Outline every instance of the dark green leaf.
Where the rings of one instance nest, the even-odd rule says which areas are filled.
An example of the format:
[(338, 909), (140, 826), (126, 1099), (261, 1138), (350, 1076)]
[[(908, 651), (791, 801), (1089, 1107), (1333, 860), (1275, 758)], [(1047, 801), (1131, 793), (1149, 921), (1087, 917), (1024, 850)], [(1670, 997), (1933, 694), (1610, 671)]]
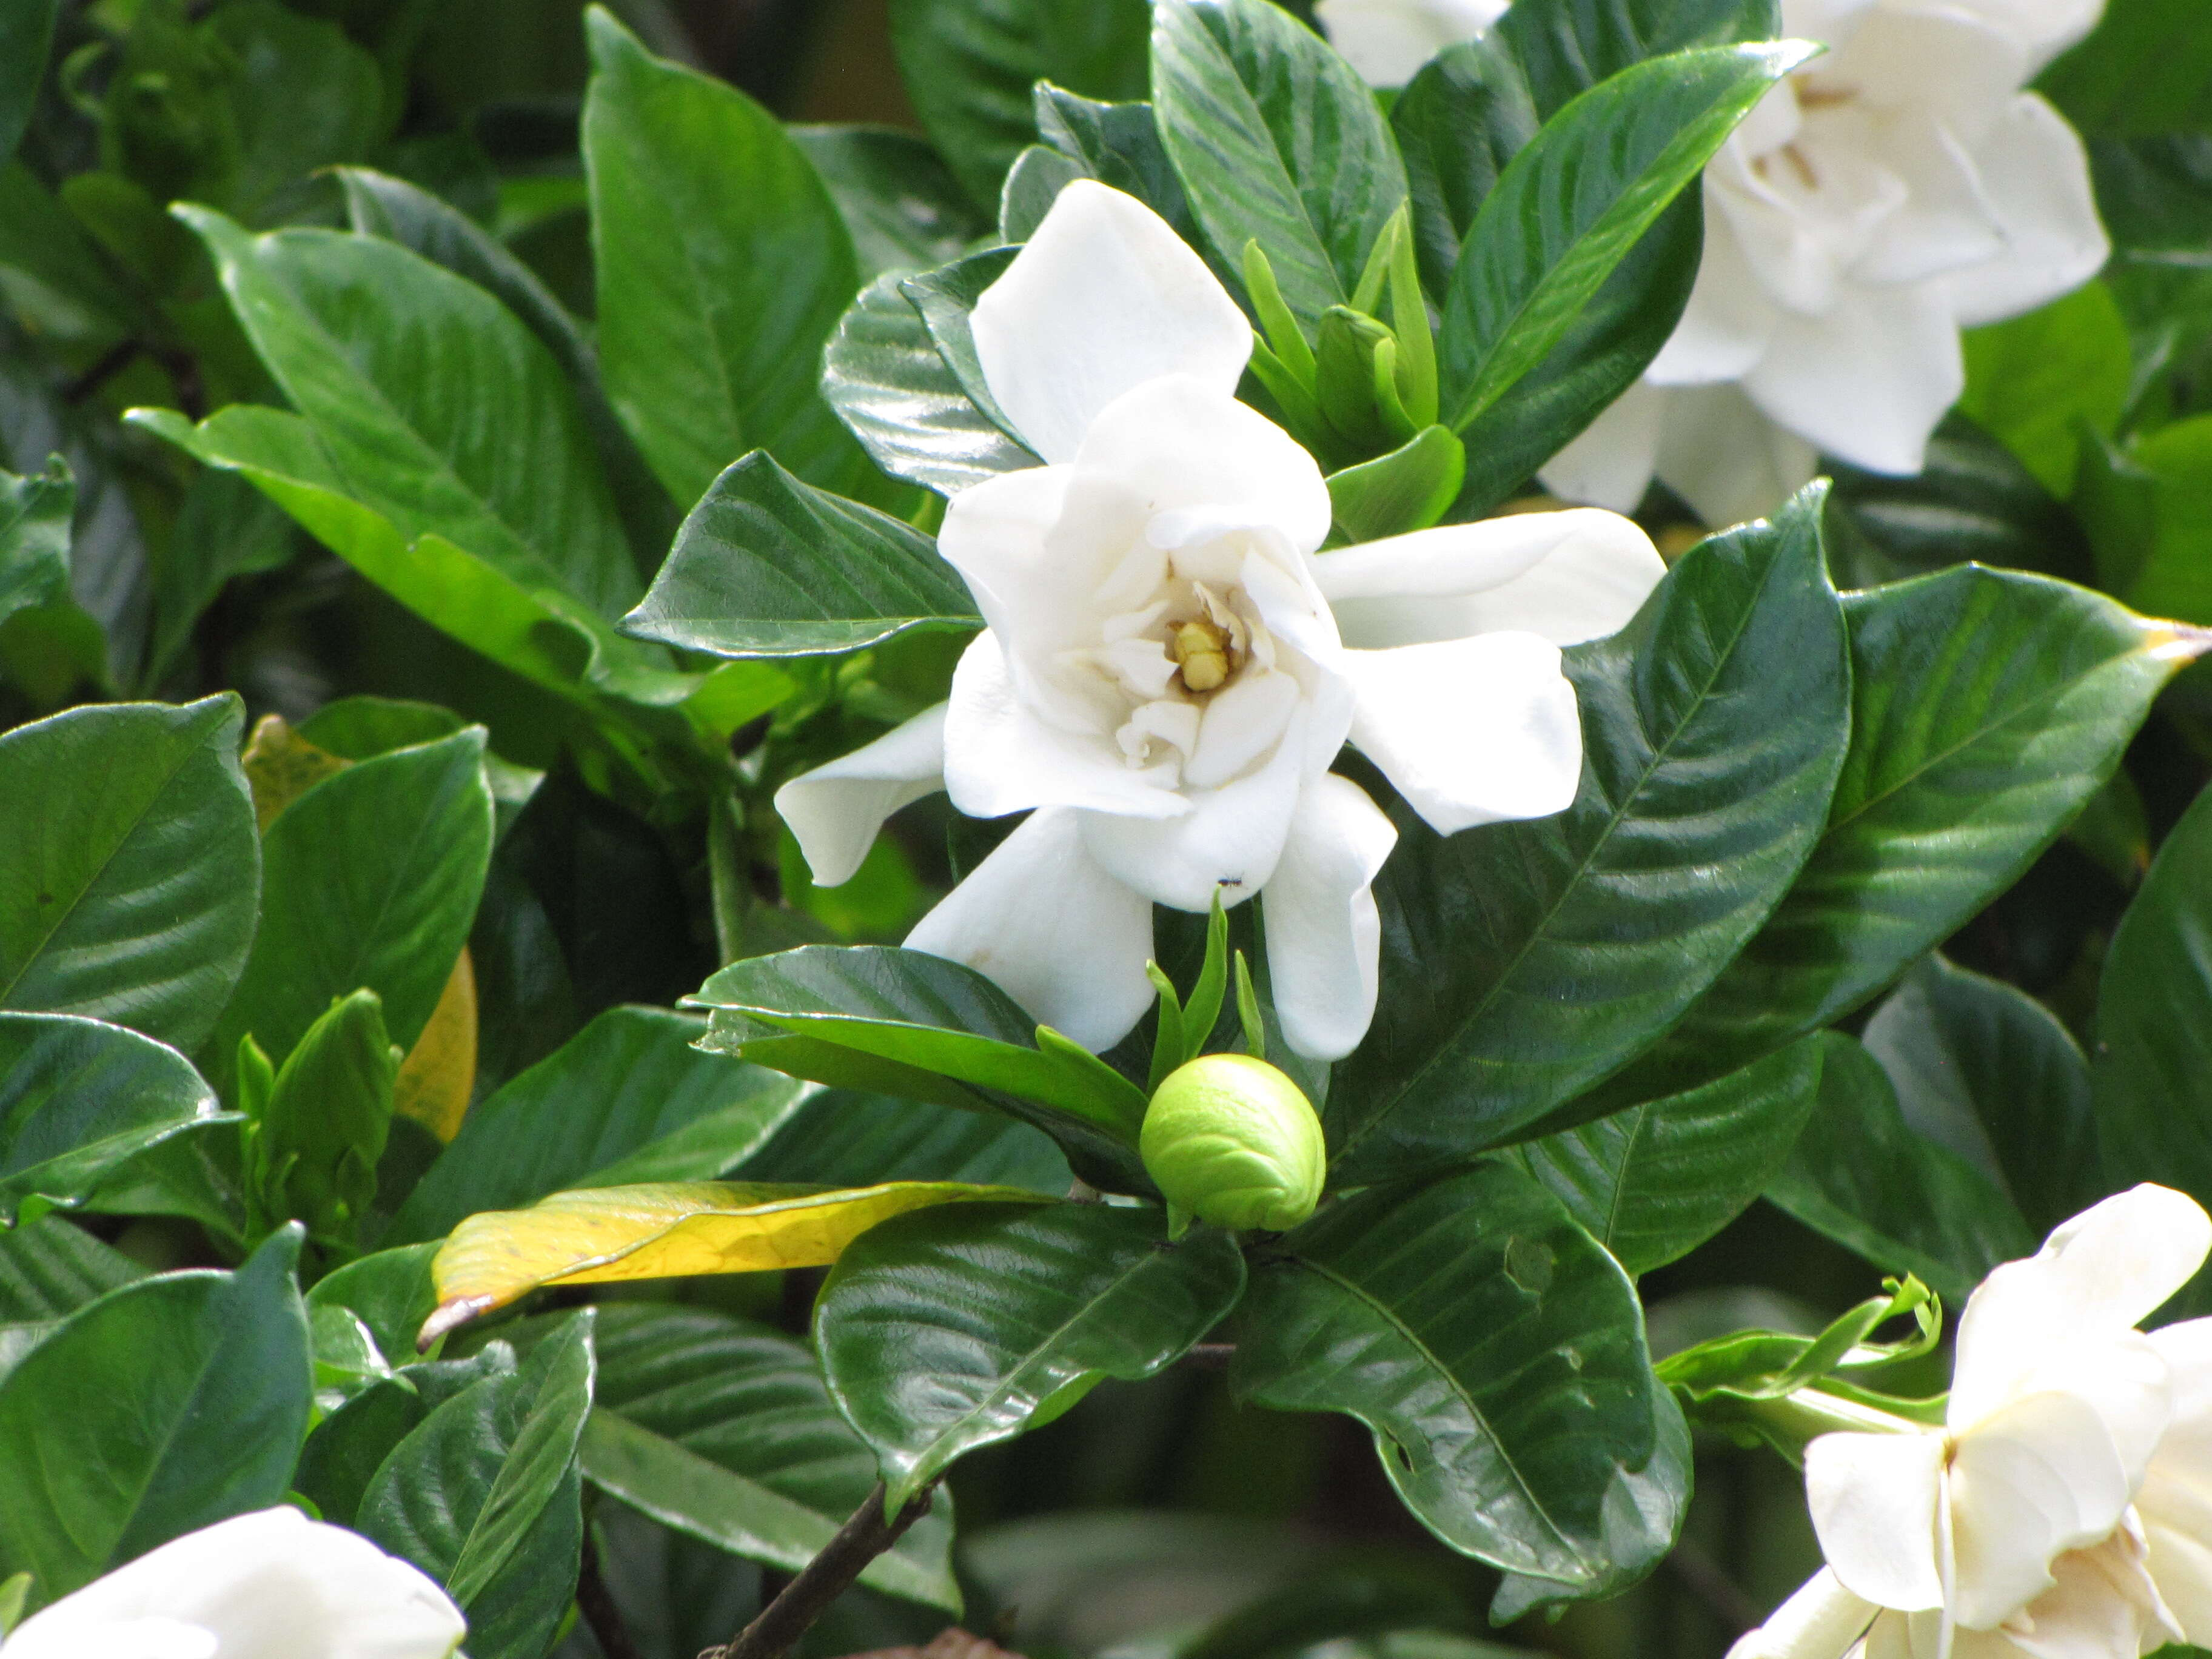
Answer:
[(1074, 1205), (1041, 1207), (970, 1205), (896, 1218), (864, 1235), (838, 1261), (816, 1307), (815, 1335), (832, 1399), (875, 1452), (893, 1510), (966, 1453), (1049, 1422), (1108, 1376), (1131, 1381), (1154, 1375), (1199, 1341), (1234, 1305), (1244, 1285), (1244, 1264), (1231, 1235), (1205, 1228), (1169, 1248), (1160, 1212)]
[(1522, 0), (1498, 25), (1497, 37), (1510, 50), (1523, 70), (1539, 114), (1547, 119), (1579, 93), (1645, 59), (1692, 49), (1775, 40), (1787, 32), (1775, 0)]
[(2212, 1197), (2212, 1118), (2206, 1110), (2212, 1078), (2203, 1067), (2212, 1048), (2212, 794), (2201, 794), (2167, 837), (2111, 944), (2098, 1000), (2094, 1094), (2106, 1189), (2147, 1179), (2179, 1188), (2203, 1200)]
[(954, 259), (989, 228), (942, 159), (926, 141), (890, 127), (815, 125), (788, 129), (793, 140), (826, 185), (851, 236), (863, 280), (895, 270), (931, 269)]
[(965, 586), (927, 538), (900, 520), (796, 480), (766, 453), (756, 453), (726, 471), (689, 515), (652, 589), (623, 624), (634, 635), (727, 657), (830, 653), (858, 649), (915, 628), (972, 628), (981, 624)]
[(1039, 459), (1005, 433), (972, 398), (939, 352), (918, 307), (902, 292), (901, 274), (891, 271), (870, 284), (846, 313), (824, 354), (822, 387), (833, 407), (883, 471), (948, 495), (998, 474), (1038, 465)]
[(2036, 83), (2075, 126), (2090, 137), (2142, 135), (2203, 128), (2212, 122), (2212, 37), (2201, 27), (2202, 15), (2188, 0), (2112, 0), (2087, 38), (2048, 67)]
[(10, 6), (0, 19), (0, 163), (9, 159), (29, 119), (43, 73), (58, 9), (58, 0), (26, 0), (25, 3)]
[(335, 21), (302, 14), (270, 0), (250, 0), (218, 8), (203, 27), (229, 58), (228, 100), (234, 112), (236, 152), (220, 192), (191, 191), (197, 199), (217, 202), (248, 224), (271, 225), (306, 216), (316, 208), (327, 184), (309, 176), (335, 164), (365, 160), (388, 129), (382, 73), (374, 55), (349, 40)]
[(243, 711), (236, 696), (226, 694), (179, 708), (131, 703), (77, 708), (0, 736), (0, 1007), (97, 1016), (187, 1048), (206, 1035), (230, 994), (254, 934), (261, 859), (250, 798), (237, 757)]
[(389, 1037), (404, 1049), (411, 1048), (429, 1018), (470, 930), (492, 846), (493, 808), (483, 766), (484, 732), (472, 726), (448, 738), (359, 762), (311, 788), (271, 822), (264, 848), (266, 872), (263, 922), (243, 977), (208, 1052), (212, 1075), (228, 1078), (239, 1039), (249, 1033), (279, 1063), (333, 1000), (364, 987), (379, 994)]
[(1081, 166), (1086, 175), (1144, 202), (1195, 246), (1200, 240), (1184, 191), (1160, 137), (1150, 103), (1097, 101), (1044, 82), (1035, 91), (1035, 121), (1041, 140)]
[(1030, 240), (1066, 184), (1089, 176), (1083, 164), (1042, 143), (1031, 145), (1019, 154), (1006, 176), (999, 216), (1000, 237), (1006, 243), (1018, 244)]
[(155, 575), (154, 627), (143, 684), (156, 686), (189, 647), (196, 623), (232, 578), (273, 570), (289, 562), (299, 545), (290, 522), (280, 508), (236, 473), (204, 468), (186, 494)]
[[(584, 1437), (584, 1468), (591, 1481), (664, 1523), (738, 1554), (790, 1571), (803, 1568), (869, 1497), (876, 1480), (875, 1460), (833, 1407), (811, 1349), (780, 1333), (708, 1310), (639, 1305), (604, 1310), (601, 1405)], [(948, 1560), (951, 1535), (949, 1503), (940, 1496), (935, 1509), (861, 1574), (862, 1585), (948, 1609), (960, 1605)]]
[(1853, 663), (1851, 745), (1819, 843), (1774, 915), (1662, 1044), (1603, 1091), (1618, 1104), (1693, 1086), (1823, 1025), (1856, 1006), (1958, 928), (2020, 876), (2113, 770), (2125, 745), (2176, 665), (2170, 634), (2145, 624), (2103, 596), (2026, 574), (1966, 567), (1846, 598)]
[(1824, 1049), (1819, 1102), (1781, 1176), (1767, 1188), (1766, 1196), (1794, 1217), (1891, 1273), (1913, 1273), (1958, 1308), (1983, 1277), (1997, 1263), (2033, 1254), (2038, 1240), (2018, 1210), (1996, 1184), (1960, 1156), (1908, 1127), (1881, 1064), (1850, 1038), (1831, 1031), (1815, 1038)]
[(107, 1292), (143, 1276), (146, 1269), (60, 1216), (52, 1215), (0, 1232), (0, 1323), (20, 1323), (58, 1320)]
[(635, 601), (639, 584), (605, 481), (596, 465), (574, 396), (550, 355), (497, 299), (390, 240), (318, 229), (290, 229), (251, 237), (216, 214), (179, 209), (209, 246), (241, 325), (292, 404), (311, 424), (346, 493), (391, 522), (409, 539), (432, 533), (451, 540), (526, 590), (550, 589), (601, 617), (613, 617)]
[(33, 1571), (40, 1601), (57, 1599), (152, 1547), (209, 1523), (275, 1504), (285, 1492), (309, 1412), (312, 1382), (307, 1317), (291, 1277), (301, 1237), (290, 1228), (273, 1236), (237, 1273), (175, 1273), (125, 1285), (79, 1310), (0, 1381), (0, 1466), (9, 1469), (9, 1501), (0, 1507), (0, 1575)]
[(1512, 1156), (1561, 1200), (1571, 1215), (1632, 1274), (1640, 1274), (1678, 1258), (1714, 1234), (1753, 1201), (1786, 1159), (1818, 1096), (1821, 1048), (1810, 1037), (1698, 1090), (1650, 1103), (1520, 1146)]
[(354, 1526), (362, 1501), (378, 1471), (402, 1440), (440, 1406), (480, 1380), (511, 1376), (515, 1368), (513, 1351), (505, 1342), (494, 1341), (465, 1360), (411, 1364), (367, 1388), (326, 1416), (307, 1436), (295, 1476), (295, 1489), (314, 1503), (325, 1520), (339, 1525)]
[(592, 1313), (586, 1310), (540, 1344), (519, 1371), (478, 1380), (430, 1413), (385, 1459), (361, 1499), (355, 1525), (368, 1537), (440, 1580), (469, 1620), (469, 1651), (478, 1659), (538, 1659), (567, 1608), (575, 1581), (582, 1535), (577, 1445), (593, 1398)]
[(1633, 66), (1571, 100), (1508, 164), (1476, 216), (1447, 297), (1438, 346), (1444, 420), (1462, 433), (1558, 344), (1618, 265), (1771, 86), (1804, 59), (1812, 47), (1788, 43), (1703, 48)]
[(1534, 136), (1539, 123), (1533, 97), (1518, 63), (1487, 35), (1449, 48), (1418, 71), (1394, 103), (1389, 120), (1407, 172), (1417, 252), (1424, 285), (1434, 295), (1446, 294), (1465, 239), (1480, 208), (1512, 156)]
[(1247, 241), (1256, 240), (1270, 261), (1285, 301), (1302, 324), (1310, 327), (1330, 305), (1348, 304), (1376, 240), (1407, 196), (1406, 170), (1376, 99), (1344, 60), (1287, 13), (1263, 0), (1159, 0), (1153, 18), (1152, 97), (1159, 130), (1200, 225), (1224, 263), (1240, 268)]
[(593, 9), (586, 18), (595, 69), (584, 113), (583, 150), (591, 185), (599, 348), (607, 392), (671, 495), (681, 504), (696, 501), (725, 467), (746, 452), (765, 447), (811, 482), (854, 488), (866, 465), (818, 393), (817, 353), (859, 287), (851, 240), (822, 181), (775, 118), (733, 87), (651, 55), (603, 9)]
[(333, 1307), (346, 1310), (362, 1322), (387, 1361), (398, 1366), (415, 1358), (415, 1337), (437, 1301), (430, 1268), (437, 1247), (434, 1243), (383, 1249), (343, 1266), (319, 1279), (307, 1295), (311, 1312)]
[(738, 1165), (783, 1124), (810, 1091), (790, 1079), (693, 1047), (705, 1031), (704, 1021), (664, 1010), (623, 1006), (604, 1012), (561, 1048), (472, 1108), (453, 1141), (410, 1194), (381, 1240), (388, 1245), (440, 1238), (471, 1213), (523, 1208), (555, 1192), (580, 1187), (714, 1178)]
[[(882, 947), (811, 947), (731, 963), (686, 1002), (714, 1010), (704, 1043), (708, 1048), (834, 1085), (866, 1088), (959, 1106), (1006, 1109), (1054, 1134), (1069, 1150), (1120, 1152), (1126, 1163), (1146, 1104), (1142, 1091), (1102, 1062), (1070, 1047), (1033, 1047), (1036, 1024), (989, 981), (963, 966), (919, 952)], [(855, 1076), (834, 1063), (840, 1054), (860, 1062)]]
[(1958, 1153), (1997, 1181), (2018, 1206), (2033, 1233), (2043, 1234), (2103, 1196), (2088, 1066), (2069, 1032), (2041, 1003), (2010, 985), (1958, 967), (1933, 954), (1915, 968), (1869, 1020), (1862, 1041), (1890, 1076), (1908, 1126)]
[(894, 1180), (951, 1181), (1021, 1187), (1054, 1196), (1067, 1194), (1071, 1178), (1066, 1159), (1047, 1136), (1026, 1124), (931, 1103), (833, 1091), (817, 1095), (799, 1109), (764, 1146), (730, 1173), (743, 1180), (848, 1187)]
[(1282, 1409), (1346, 1412), (1373, 1427), (1383, 1469), (1414, 1514), (1449, 1545), (1540, 1583), (1540, 1596), (1605, 1594), (1644, 1574), (1672, 1546), (1688, 1496), (1688, 1436), (1671, 1397), (1651, 1375), (1640, 1310), (1626, 1276), (1543, 1188), (1518, 1170), (1493, 1162), (1414, 1186), (1385, 1187), (1340, 1201), (1281, 1241), (1281, 1257), (1258, 1269), (1237, 1318), (1238, 1347), (1231, 1382), (1240, 1396)]
[(1626, 630), (1568, 653), (1583, 714), (1585, 753), (1580, 794), (1565, 815), (1437, 836), (1400, 810), (1401, 841), (1375, 886), (1383, 920), (1382, 1005), (1365, 1044), (1337, 1068), (1327, 1107), (1340, 1180), (1375, 1180), (1513, 1140), (1662, 1031), (1764, 921), (1818, 837), (1845, 745), (1850, 682), (1841, 611), (1822, 570), (1817, 488), (1778, 516), (1711, 539), (1683, 557)]
[(69, 599), (69, 551), (76, 490), (66, 464), (58, 454), (48, 461), (45, 471), (23, 477), (0, 471), (0, 621), (22, 608), (62, 603)]
[(2115, 245), (2130, 253), (2199, 261), (2212, 254), (2212, 134), (2167, 133), (2130, 140), (2101, 139), (2089, 145), (2096, 204)]
[(215, 1095), (180, 1053), (126, 1028), (72, 1016), (0, 1012), (0, 1224), (14, 1224), (21, 1205), (33, 1217), (46, 1206), (77, 1202), (122, 1161), (216, 1115)]
[(2011, 452), (1966, 416), (1955, 411), (1945, 418), (1929, 445), (1923, 471), (1909, 477), (1876, 474), (1835, 463), (1830, 517), (1832, 574), (1844, 586), (1867, 587), (1942, 569), (1969, 561), (2086, 581), (2091, 557), (2078, 525)]
[(995, 211), (1003, 176), (1018, 152), (1033, 139), (1031, 88), (1047, 79), (1094, 98), (1128, 98), (1142, 95), (1148, 11), (1142, 0), (1096, 0), (1073, 6), (1054, 0), (976, 0), (955, 7), (923, 0), (891, 0), (890, 34), (903, 81), (926, 131), (977, 205)]

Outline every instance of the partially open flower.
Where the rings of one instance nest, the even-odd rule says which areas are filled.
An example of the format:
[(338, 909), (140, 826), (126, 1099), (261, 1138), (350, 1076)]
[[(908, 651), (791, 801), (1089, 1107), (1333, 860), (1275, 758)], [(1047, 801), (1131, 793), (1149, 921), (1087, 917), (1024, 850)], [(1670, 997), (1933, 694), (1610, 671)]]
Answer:
[(1048, 465), (1000, 475), (952, 498), (939, 541), (988, 624), (959, 662), (949, 700), (862, 750), (786, 784), (776, 804), (824, 885), (849, 878), (888, 811), (940, 786), (971, 817), (1031, 813), (906, 940), (989, 975), (1036, 1018), (1094, 1048), (1111, 1045), (1151, 1006), (1152, 904), (1201, 913), (1265, 892), (1271, 988), (1290, 1047), (1320, 1058), (1347, 1054), (1366, 1030), (1376, 1000), (1380, 924), (1370, 887), (1398, 833), (1363, 790), (1328, 770), (1348, 738), (1438, 831), (1559, 812), (1573, 800), (1581, 767), (1580, 722), (1559, 647), (1613, 632), (1628, 620), (1665, 571), (1648, 538), (1628, 520), (1587, 509), (1447, 526), (1322, 554), (1332, 506), (1320, 469), (1297, 441), (1234, 396), (1254, 338), (1249, 323), (1202, 262), (1155, 213), (1127, 195), (1081, 180), (1065, 188), (1031, 240), (974, 309), (975, 349), (994, 398)]
[(1869, 1659), (2133, 1659), (2168, 1641), (2212, 1639), (2212, 1321), (2189, 1322), (2147, 1335), (2135, 1328), (2194, 1274), (2212, 1243), (2212, 1219), (2186, 1195), (2148, 1184), (2106, 1200), (2058, 1228), (2037, 1257), (1998, 1267), (1976, 1291), (1960, 1321), (1954, 1382), (1942, 1431), (1826, 1434), (1806, 1448), (1808, 1498), (1828, 1567), (1738, 1646), (1735, 1659), (1837, 1659), (1863, 1633)]
[(1279, 1068), (1245, 1055), (1216, 1053), (1194, 1059), (1166, 1077), (1150, 1103), (1140, 1132), (1139, 1150), (1147, 1171), (1170, 1202), (1171, 1236), (1180, 1235), (1192, 1217), (1224, 1228), (1287, 1230), (1310, 1217), (1320, 1198), (1327, 1159), (1321, 1125), (1304, 1092)]
[(1375, 87), (1403, 87), (1432, 56), (1492, 25), (1507, 8), (1503, 0), (1316, 0), (1315, 16), (1334, 46), (1362, 77)]
[(4, 1659), (447, 1659), (459, 1646), (466, 1629), (460, 1613), (436, 1583), (357, 1534), (282, 1507), (239, 1516), (191, 1533), (138, 1558), (32, 1616), (0, 1643)]

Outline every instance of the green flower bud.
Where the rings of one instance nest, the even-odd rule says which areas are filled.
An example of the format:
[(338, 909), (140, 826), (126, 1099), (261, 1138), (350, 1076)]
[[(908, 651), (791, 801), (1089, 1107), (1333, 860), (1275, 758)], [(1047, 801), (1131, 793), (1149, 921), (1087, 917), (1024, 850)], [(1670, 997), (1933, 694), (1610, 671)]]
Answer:
[(1326, 1152), (1320, 1122), (1307, 1098), (1284, 1073), (1266, 1062), (1237, 1054), (1212, 1054), (1191, 1060), (1169, 1075), (1152, 1098), (1140, 1131), (1139, 1149), (1145, 1166), (1170, 1203), (1170, 1237), (1180, 1237), (1193, 1217), (1224, 1228), (1287, 1230), (1311, 1215), (1322, 1192)]

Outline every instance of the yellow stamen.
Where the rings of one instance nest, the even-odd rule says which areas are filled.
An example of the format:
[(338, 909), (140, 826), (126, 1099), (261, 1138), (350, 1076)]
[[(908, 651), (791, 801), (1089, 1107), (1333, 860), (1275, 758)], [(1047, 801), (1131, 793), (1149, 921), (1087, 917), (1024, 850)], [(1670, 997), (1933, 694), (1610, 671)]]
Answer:
[(1228, 678), (1231, 666), (1224, 631), (1210, 623), (1193, 620), (1176, 626), (1169, 643), (1169, 653), (1178, 664), (1185, 687), (1194, 693), (1205, 693), (1218, 688)]

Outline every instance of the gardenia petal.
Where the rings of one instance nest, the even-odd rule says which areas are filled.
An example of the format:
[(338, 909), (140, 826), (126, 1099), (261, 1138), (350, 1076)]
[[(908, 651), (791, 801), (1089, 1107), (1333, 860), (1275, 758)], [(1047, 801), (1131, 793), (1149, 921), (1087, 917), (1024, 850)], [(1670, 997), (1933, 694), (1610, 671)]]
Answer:
[(1766, 358), (1741, 383), (1762, 411), (1824, 451), (1872, 471), (1904, 475), (1921, 470), (1927, 438), (1964, 388), (1964, 368), (1956, 326), (1945, 296), (1932, 285), (1846, 286), (1825, 317), (1784, 316)]
[(1506, 9), (1503, 0), (1318, 0), (1313, 12), (1333, 45), (1367, 83), (1380, 88), (1401, 88), (1438, 52), (1470, 39), (1495, 22)]
[(1710, 180), (1705, 185), (1705, 232), (1699, 268), (1681, 319), (1645, 372), (1645, 379), (1654, 386), (1731, 380), (1749, 371), (1767, 350), (1780, 314), (1751, 268), (1737, 234), (1715, 202)]
[(1356, 1048), (1371, 1022), (1378, 994), (1380, 921), (1370, 884), (1398, 839), (1396, 829), (1361, 788), (1342, 777), (1325, 774), (1305, 791), (1291, 819), (1282, 853), (1262, 899), (1271, 994), (1286, 1042), (1299, 1054), (1322, 1060), (1340, 1058)]
[(1622, 514), (1632, 512), (1643, 500), (1652, 478), (1661, 445), (1662, 423), (1668, 425), (1673, 391), (1638, 380), (1539, 470), (1538, 479), (1547, 490), (1564, 500), (1587, 503)]
[(1763, 413), (1738, 385), (1720, 385), (1674, 389), (1656, 464), (1659, 479), (1690, 505), (1706, 524), (1720, 528), (1770, 515), (1817, 474), (1819, 455), (1811, 445)]
[(2134, 1502), (2145, 1531), (2150, 1574), (2187, 1640), (2200, 1646), (2212, 1641), (2212, 1319), (2202, 1319), (2166, 1326), (2147, 1337), (2167, 1364), (2173, 1419), (2149, 1463)]
[(977, 301), (969, 321), (986, 385), (1018, 434), (1047, 462), (1072, 461), (1099, 414), (1118, 397), (1145, 382), (1172, 373), (1194, 376), (1224, 397), (1233, 394), (1252, 346), (1251, 325), (1201, 259), (1158, 214), (1130, 195), (1082, 179), (1065, 186), (1025, 246)]
[(2003, 257), (1950, 273), (1942, 277), (1942, 290), (1958, 323), (1969, 327), (2025, 313), (2069, 291), (2095, 275), (2109, 257), (2110, 245), (2096, 210), (2085, 149), (2071, 126), (2041, 96), (2024, 93), (2008, 103), (1992, 137), (1977, 153), (1981, 183), (2007, 246)]
[(817, 885), (836, 886), (849, 879), (859, 868), (887, 817), (904, 805), (942, 788), (947, 705), (940, 704), (909, 720), (861, 749), (787, 781), (775, 793), (775, 807), (798, 842)]
[(1918, 0), (1929, 8), (1965, 12), (2008, 34), (2026, 55), (2026, 74), (2032, 76), (2053, 58), (2087, 35), (2102, 14), (2105, 0)]
[(1614, 513), (1587, 508), (1528, 514), (1426, 530), (1316, 556), (1310, 565), (1321, 592), (1329, 600), (1346, 645), (1370, 649), (1455, 639), (1496, 630), (1526, 631), (1562, 647), (1613, 634), (1632, 618), (1667, 569), (1646, 533), (1631, 520)]
[(1956, 1364), (1946, 1416), (1953, 1432), (1963, 1432), (2080, 1359), (2094, 1345), (2121, 1340), (2191, 1279), (2212, 1247), (2212, 1219), (2193, 1200), (2174, 1190), (2147, 1182), (2104, 1200), (2057, 1228), (2037, 1256), (1997, 1267), (1974, 1292), (1959, 1322)]
[(1874, 1604), (1847, 1589), (1832, 1569), (1824, 1567), (1773, 1612), (1761, 1626), (1741, 1637), (1729, 1650), (1728, 1659), (1839, 1659), (1866, 1631), (1877, 1609)]
[(107, 1659), (112, 1654), (165, 1659), (447, 1659), (465, 1634), (463, 1617), (441, 1589), (418, 1570), (344, 1528), (311, 1521), (295, 1509), (278, 1508), (234, 1517), (165, 1544), (30, 1617), (0, 1644), (7, 1659)]
[(1357, 699), (1350, 738), (1430, 825), (1443, 835), (1480, 823), (1553, 815), (1572, 805), (1583, 763), (1581, 733), (1574, 689), (1561, 671), (1559, 647), (1532, 634), (1498, 631), (1466, 639), (1376, 651), (1346, 651), (1336, 665)]
[(965, 964), (998, 984), (1032, 1017), (1094, 1051), (1109, 1047), (1132, 1029), (1156, 997), (1145, 969), (1152, 951), (1151, 907), (1145, 898), (1106, 872), (1085, 848), (1077, 811), (1050, 808), (1029, 817), (913, 929), (905, 947)]
[(1829, 1569), (1854, 1595), (1886, 1607), (1910, 1610), (1941, 1607), (1944, 1596), (1938, 1550), (1938, 1511), (1946, 1449), (1942, 1436), (1932, 1433), (1836, 1433), (1820, 1437), (1807, 1445), (1804, 1462), (1808, 1507)]

